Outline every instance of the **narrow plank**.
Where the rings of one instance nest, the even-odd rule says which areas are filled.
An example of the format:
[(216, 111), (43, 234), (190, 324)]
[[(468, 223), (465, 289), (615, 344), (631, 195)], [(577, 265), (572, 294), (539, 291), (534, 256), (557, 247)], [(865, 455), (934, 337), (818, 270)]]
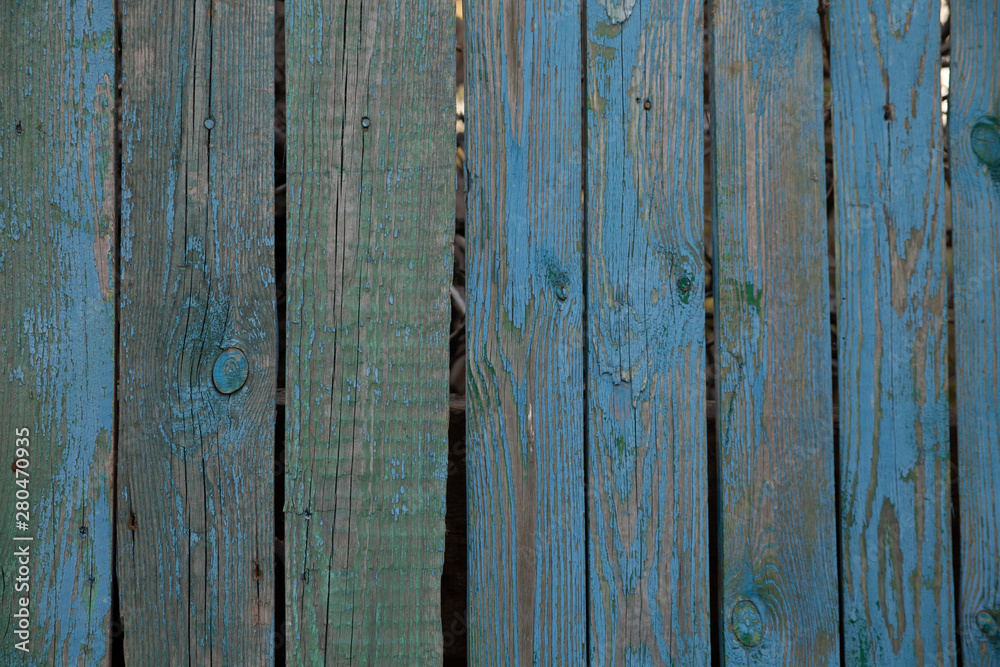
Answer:
[(467, 436), (470, 664), (583, 664), (587, 661), (584, 438), (583, 276), (581, 31), (579, 3), (568, 0), (470, 0), (465, 9), (466, 39), (468, 317)]
[(955, 662), (947, 373), (944, 186), (939, 81), (939, 2), (903, 6), (848, 0), (830, 6), (832, 111), (834, 127), (838, 292), (842, 597), (845, 659), (851, 664), (947, 665)]
[(588, 233), (588, 431), (590, 598), (590, 664), (707, 665), (711, 662), (706, 456), (703, 234), (703, 136), (702, 1), (614, 3), (587, 1), (588, 97), (587, 129)]
[(273, 7), (265, 0), (233, 5), (220, 2), (158, 3), (125, 1), (122, 8), (123, 132), (121, 291), (118, 561), (125, 658), (129, 664), (252, 665), (273, 663), (273, 466), (275, 366), (275, 303), (273, 265)]
[(996, 338), (1000, 319), (1000, 279), (995, 268), (1000, 264), (1000, 3), (996, 0), (968, 0), (951, 4), (951, 52), (948, 121), (954, 261), (954, 298), (956, 318), (956, 395), (958, 414), (958, 465), (960, 537), (959, 628), (964, 664), (1000, 667), (1000, 505), (1000, 430), (1000, 341)]
[(451, 284), (455, 161), (454, 6), (449, 2), (291, 0), (287, 2), (288, 330), (286, 441), (287, 664), (441, 664), (440, 590), (444, 551), (447, 462), (449, 290)]
[[(96, 665), (109, 663), (111, 589), (114, 373), (114, 309), (113, 252), (115, 200), (114, 117), (114, 17), (112, 0), (5, 3), (0, 15), (0, 212), (0, 429), (7, 472), (0, 493), (3, 585), (0, 589), (0, 663), (7, 665)], [(22, 548), (28, 548), (26, 572), (20, 572)], [(25, 618), (30, 636), (16, 634)], [(21, 598), (27, 599), (27, 618), (22, 616)]]
[(824, 203), (823, 82), (820, 26), (815, 3), (789, 3), (776, 0), (721, 0), (714, 5), (713, 119), (714, 141), (714, 270), (719, 382), (718, 435), (722, 565), (722, 655), (727, 664), (839, 665), (839, 637), (827, 258), (827, 242)]

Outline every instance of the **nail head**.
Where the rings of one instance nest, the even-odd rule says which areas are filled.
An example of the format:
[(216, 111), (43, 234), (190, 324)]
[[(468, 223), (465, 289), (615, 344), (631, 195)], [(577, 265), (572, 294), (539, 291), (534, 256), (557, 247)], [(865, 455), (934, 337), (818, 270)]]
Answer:
[(204, 125), (207, 129), (211, 130), (214, 126), (214, 121), (212, 118), (208, 118), (204, 121)]
[(248, 377), (248, 362), (243, 352), (237, 348), (229, 348), (220, 355), (213, 368), (213, 380), (218, 392), (225, 394), (231, 394), (243, 387)]
[(363, 129), (368, 129), (370, 126), (370, 121), (369, 117), (365, 116), (363, 116), (361, 120), (361, 125)]
[(649, 110), (651, 109), (651, 103), (649, 99), (647, 99), (643, 104), (644, 109), (648, 111)]
[(741, 600), (734, 606), (731, 616), (731, 629), (736, 638), (743, 646), (750, 647), (757, 646), (761, 642), (763, 635), (763, 623), (759, 611), (753, 602), (749, 600)]

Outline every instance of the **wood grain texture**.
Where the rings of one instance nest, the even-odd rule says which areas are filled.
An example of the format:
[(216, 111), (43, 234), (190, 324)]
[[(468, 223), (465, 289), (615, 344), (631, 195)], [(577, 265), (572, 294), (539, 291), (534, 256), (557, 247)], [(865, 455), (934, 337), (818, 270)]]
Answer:
[(587, 660), (584, 454), (583, 295), (582, 269), (581, 32), (579, 4), (568, 0), (471, 0), (465, 5), (468, 217), (468, 429), (467, 436), (470, 664), (582, 664)]
[[(158, 3), (126, 0), (122, 7), (123, 132), (121, 291), (118, 558), (125, 659), (133, 665), (270, 665), (273, 660), (273, 467), (275, 367), (275, 305), (273, 263), (273, 7), (265, 0), (237, 3), (210, 1)], [(223, 350), (240, 348), (248, 361), (248, 379), (242, 389), (223, 395), (213, 383), (213, 368)]]
[(441, 664), (440, 589), (444, 547), (448, 401), (449, 290), (451, 283), (455, 162), (454, 5), (448, 2), (291, 0), (286, 4), (288, 119), (288, 333), (286, 451), (286, 599), (288, 664)]
[(955, 662), (945, 307), (946, 303), (944, 190), (939, 82), (939, 4), (873, 3), (851, 0), (830, 5), (832, 111), (834, 131), (838, 289), (842, 597), (845, 659), (852, 664), (947, 665)]
[(719, 0), (714, 7), (713, 107), (715, 196), (714, 211), (714, 271), (720, 399), (718, 421), (722, 575), (722, 652), (725, 663), (839, 665), (836, 545), (826, 231), (824, 206), (823, 83), (820, 25), (815, 5), (787, 0)]
[(956, 363), (958, 423), (958, 469), (961, 546), (958, 623), (964, 664), (1000, 667), (1000, 633), (995, 630), (1000, 621), (1000, 448), (1000, 341), (997, 337), (1000, 316), (1000, 210), (1000, 3), (996, 0), (970, 0), (951, 4), (951, 50), (948, 126), (954, 256), (954, 297), (956, 316)]
[(711, 661), (709, 616), (704, 331), (703, 211), (702, 4), (699, 0), (616, 3), (594, 0), (587, 3), (588, 103), (588, 280), (587, 298), (589, 427), (588, 431), (590, 606), (590, 665), (708, 665)]
[[(0, 280), (0, 432), (5, 472), (0, 494), (4, 517), (0, 524), (0, 662), (5, 665), (100, 665), (109, 662), (111, 587), (112, 444), (114, 393), (114, 285), (112, 280), (115, 186), (114, 131), (114, 14), (111, 0), (4, 3), (0, 13)], [(29, 598), (30, 653), (18, 651), (17, 618), (21, 597)], [(21, 575), (15, 549), (29, 546), (28, 581)], [(27, 474), (14, 475), (20, 448), (28, 450)], [(18, 529), (17, 502), (27, 502), (27, 530)], [(29, 445), (17, 441), (17, 429), (27, 429)]]

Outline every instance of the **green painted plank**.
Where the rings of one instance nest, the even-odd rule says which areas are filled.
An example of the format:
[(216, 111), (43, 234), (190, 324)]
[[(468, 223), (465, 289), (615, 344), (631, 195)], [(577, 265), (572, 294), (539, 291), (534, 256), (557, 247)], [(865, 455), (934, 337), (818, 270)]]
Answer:
[(823, 80), (820, 26), (815, 4), (776, 0), (718, 0), (713, 9), (714, 56), (713, 75), (715, 294), (720, 398), (718, 420), (723, 659), (729, 664), (839, 665), (839, 640), (826, 222), (824, 201)]
[(468, 320), (467, 432), (470, 664), (583, 664), (587, 659), (584, 453), (583, 296), (582, 263), (581, 32), (579, 3), (566, 0), (523, 2), (505, 0), (470, 0), (465, 9), (466, 37)]
[(905, 6), (848, 0), (830, 4), (832, 110), (834, 133), (838, 290), (842, 597), (845, 658), (849, 664), (947, 665), (955, 662), (955, 648), (950, 508), (949, 439), (945, 328), (946, 280), (944, 261), (945, 224), (939, 80), (939, 2)]
[(956, 379), (958, 418), (958, 464), (960, 537), (959, 628), (964, 664), (1000, 667), (1000, 504), (1000, 365), (1000, 342), (997, 337), (1000, 314), (1000, 278), (995, 267), (1000, 266), (1000, 53), (1000, 2), (996, 0), (968, 0), (951, 4), (951, 51), (948, 125), (954, 258), (954, 297), (956, 317)]
[(588, 337), (588, 431), (590, 606), (591, 664), (708, 665), (711, 661), (706, 455), (703, 234), (703, 134), (702, 1), (615, 3), (591, 0), (587, 3), (588, 103), (587, 127), (588, 225), (587, 325)]
[(449, 290), (451, 283), (455, 162), (454, 5), (446, 1), (420, 2), (385, 0), (367, 4), (312, 0), (290, 0), (286, 5), (288, 155), (288, 332), (286, 432), (286, 591), (288, 664), (441, 664), (440, 583), (444, 551), (449, 343)]
[[(5, 665), (106, 664), (109, 659), (111, 590), (114, 370), (114, 307), (113, 254), (115, 185), (114, 132), (114, 14), (111, 0), (5, 2), (0, 13), (0, 323), (0, 425), (6, 474), (0, 492), (0, 568), (3, 584), (0, 588), (0, 663)], [(18, 635), (24, 618), (30, 635)]]
[[(155, 3), (126, 0), (122, 6), (123, 138), (120, 345), (120, 417), (118, 511), (118, 560), (125, 657), (129, 664), (251, 665), (272, 663), (274, 595), (273, 460), (275, 405), (275, 300), (273, 266), (273, 7), (265, 0), (233, 5), (211, 1)], [(241, 389), (241, 359), (247, 380)]]

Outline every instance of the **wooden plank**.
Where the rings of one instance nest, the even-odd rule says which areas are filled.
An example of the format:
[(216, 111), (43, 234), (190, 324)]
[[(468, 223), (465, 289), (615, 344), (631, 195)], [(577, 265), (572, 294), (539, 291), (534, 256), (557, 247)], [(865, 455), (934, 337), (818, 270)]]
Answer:
[(327, 0), (292, 0), (287, 3), (288, 233), (288, 335), (286, 450), (286, 565), (288, 664), (441, 664), (440, 582), (443, 563), (447, 464), (449, 290), (451, 283), (455, 164), (454, 5), (447, 1), (350, 3)]
[(129, 664), (240, 665), (273, 663), (273, 468), (275, 369), (275, 304), (273, 262), (273, 8), (266, 0), (233, 5), (203, 0), (189, 3), (125, 2), (122, 8), (123, 132), (121, 291), (118, 560), (125, 657)]
[(702, 1), (640, 5), (591, 0), (587, 4), (588, 72), (587, 158), (588, 192), (587, 298), (589, 429), (588, 447), (590, 558), (590, 664), (708, 665), (711, 661), (706, 455), (703, 234), (703, 136)]
[(995, 268), (1000, 264), (1000, 56), (1000, 3), (996, 0), (969, 0), (951, 5), (951, 51), (948, 125), (954, 258), (954, 296), (956, 319), (956, 379), (958, 419), (958, 463), (960, 544), (959, 621), (961, 649), (965, 664), (1000, 666), (1000, 536), (1000, 430), (1000, 343), (996, 334), (1000, 317), (1000, 276)]
[[(111, 0), (5, 3), (0, 14), (0, 195), (0, 427), (6, 473), (0, 494), (4, 517), (0, 524), (2, 586), (0, 590), (0, 663), (7, 665), (107, 665), (110, 656), (112, 467), (114, 388), (114, 309), (113, 250), (115, 201), (114, 116), (114, 14)], [(22, 617), (30, 635), (17, 635)]]
[(714, 280), (719, 382), (719, 486), (721, 510), (723, 660), (730, 664), (839, 664), (839, 644), (827, 252), (824, 198), (823, 79), (820, 26), (815, 4), (756, 0), (719, 0), (714, 7), (713, 119), (715, 194), (714, 219)]
[(582, 664), (587, 660), (584, 450), (582, 150), (581, 29), (579, 3), (568, 0), (471, 0), (465, 8), (466, 38), (468, 317), (467, 436), (470, 664)]
[(939, 81), (939, 2), (917, 4), (912, 7), (847, 0), (830, 6), (831, 71), (837, 235), (842, 569), (841, 589), (845, 660), (851, 664), (947, 665), (955, 662), (947, 376), (944, 191)]

